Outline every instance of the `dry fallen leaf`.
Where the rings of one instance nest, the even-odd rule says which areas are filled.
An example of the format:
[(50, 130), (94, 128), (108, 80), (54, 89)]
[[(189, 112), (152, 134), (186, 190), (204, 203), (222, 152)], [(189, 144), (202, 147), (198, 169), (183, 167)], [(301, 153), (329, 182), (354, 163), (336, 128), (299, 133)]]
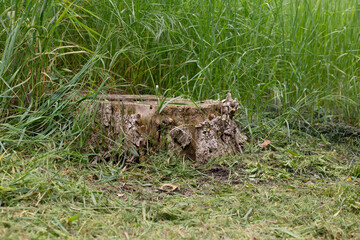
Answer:
[(179, 235), (183, 238), (185, 238), (185, 236), (180, 229), (178, 231)]
[(341, 207), (340, 210), (333, 215), (334, 217), (338, 216), (342, 209)]
[(153, 185), (149, 183), (145, 184), (140, 185), (143, 187), (151, 187)]
[(267, 146), (272, 143), (271, 142), (271, 141), (266, 139), (263, 143), (260, 144), (260, 146), (264, 148), (266, 150), (267, 150)]
[(129, 236), (127, 232), (124, 232), (125, 238), (128, 240), (130, 239)]
[(170, 184), (163, 184), (159, 189), (163, 191), (170, 192), (172, 192), (178, 189), (178, 186)]

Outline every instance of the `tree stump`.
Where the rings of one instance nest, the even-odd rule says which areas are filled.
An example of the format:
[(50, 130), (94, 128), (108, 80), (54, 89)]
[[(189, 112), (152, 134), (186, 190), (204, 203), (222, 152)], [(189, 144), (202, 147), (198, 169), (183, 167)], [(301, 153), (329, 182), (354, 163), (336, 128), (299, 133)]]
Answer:
[(189, 100), (180, 98), (166, 99), (151, 95), (142, 95), (138, 96), (109, 94), (98, 96), (96, 102), (98, 106), (89, 141), (92, 148), (102, 152), (105, 159), (109, 157), (116, 151), (126, 151), (136, 157), (144, 156), (152, 150), (166, 149), (177, 154), (181, 154), (197, 162), (205, 162), (214, 157), (242, 152), (247, 137), (241, 133), (233, 120), (233, 116), (239, 108), (237, 100), (232, 98), (230, 93), (224, 101), (208, 100), (195, 103)]

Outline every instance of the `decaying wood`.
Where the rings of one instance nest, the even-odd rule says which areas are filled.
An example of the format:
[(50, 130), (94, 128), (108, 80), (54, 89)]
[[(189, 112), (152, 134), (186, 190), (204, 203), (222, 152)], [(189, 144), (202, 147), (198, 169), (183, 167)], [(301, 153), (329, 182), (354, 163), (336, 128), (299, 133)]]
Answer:
[(157, 150), (160, 148), (166, 149), (185, 156), (198, 162), (205, 162), (214, 157), (241, 152), (247, 138), (239, 130), (233, 120), (234, 113), (240, 108), (237, 99), (232, 99), (231, 94), (228, 94), (227, 98), (222, 101), (211, 100), (194, 103), (185, 99), (166, 99), (162, 101), (155, 96), (147, 95), (138, 96), (122, 95), (102, 95), (97, 98), (98, 106), (89, 144), (94, 148), (104, 153), (104, 156), (109, 156), (117, 146), (122, 150), (126, 149), (137, 156), (144, 156), (152, 149)]

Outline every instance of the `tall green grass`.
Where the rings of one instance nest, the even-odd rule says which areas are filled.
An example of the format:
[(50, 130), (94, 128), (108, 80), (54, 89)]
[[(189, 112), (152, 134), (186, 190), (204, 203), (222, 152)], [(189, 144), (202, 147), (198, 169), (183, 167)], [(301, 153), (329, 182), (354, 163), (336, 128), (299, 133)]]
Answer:
[(140, 94), (155, 93), (157, 84), (161, 91), (170, 90), (174, 95), (185, 94), (195, 99), (220, 98), (230, 91), (241, 100), (248, 122), (262, 125), (263, 114), (270, 109), (278, 113), (280, 124), (299, 119), (310, 123), (319, 120), (334, 121), (338, 118), (354, 125), (360, 125), (360, 43), (360, 3), (356, 0), (339, 1), (277, 0), (237, 0), (199, 1), (179, 0), (175, 1), (125, 0), (72, 1), (62, 0), (5, 0), (0, 3), (0, 130), (6, 138), (0, 140), (2, 150), (27, 138), (31, 144), (34, 135), (44, 140), (55, 134), (66, 135), (62, 122), (70, 122), (66, 132), (74, 128), (68, 114), (69, 95), (80, 89), (92, 91), (103, 90)]

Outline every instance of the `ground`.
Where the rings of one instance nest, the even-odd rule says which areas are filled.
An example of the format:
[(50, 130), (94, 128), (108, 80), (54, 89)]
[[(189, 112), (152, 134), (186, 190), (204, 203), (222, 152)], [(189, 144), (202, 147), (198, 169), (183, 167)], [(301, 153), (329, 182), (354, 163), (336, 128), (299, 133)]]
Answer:
[[(205, 164), (200, 164), (165, 153), (151, 154), (145, 163), (108, 162), (90, 163), (88, 154), (74, 151), (54, 151), (33, 153), (16, 152), (1, 155), (1, 203), (0, 234), (3, 239), (63, 238), (136, 239), (142, 238), (153, 239), (205, 239), (277, 239), (281, 238), (322, 239), (360, 239), (360, 157), (357, 137), (346, 137), (337, 139), (332, 135), (313, 136), (298, 130), (279, 131), (267, 137), (271, 141), (266, 150), (260, 144), (265, 138), (252, 139), (243, 154), (214, 159)], [(174, 188), (164, 186), (170, 183)]]

